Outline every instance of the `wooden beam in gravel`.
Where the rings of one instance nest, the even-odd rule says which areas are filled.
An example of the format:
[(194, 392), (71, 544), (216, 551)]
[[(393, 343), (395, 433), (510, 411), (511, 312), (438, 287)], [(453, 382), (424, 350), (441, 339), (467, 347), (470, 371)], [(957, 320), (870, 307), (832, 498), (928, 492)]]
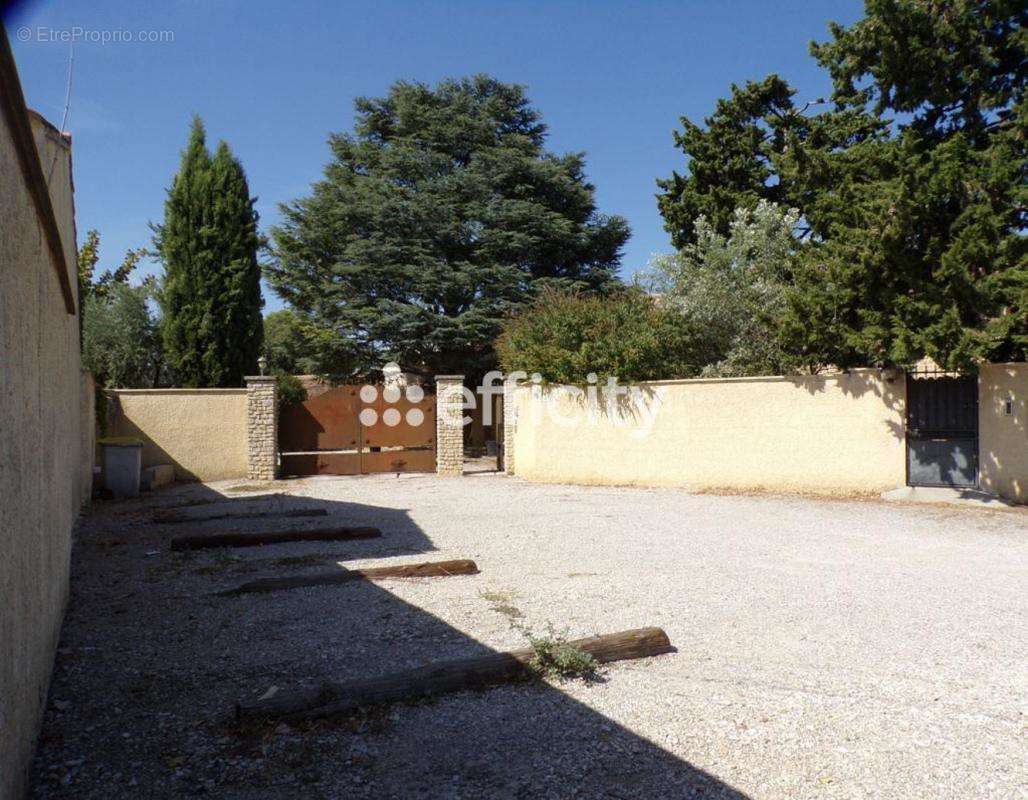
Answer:
[[(518, 650), (443, 662), (387, 675), (343, 684), (327, 682), (312, 689), (283, 692), (272, 689), (259, 700), (237, 704), (236, 712), (237, 719), (279, 719), (295, 721), (330, 717), (347, 713), (366, 706), (416, 700), (423, 697), (485, 687), (526, 677), (530, 674), (528, 665), (535, 654), (531, 647)], [(649, 657), (675, 651), (665, 633), (661, 628), (650, 627), (574, 640), (573, 645), (589, 653), (600, 663)]]
[(204, 505), (237, 505), (278, 499), (285, 495), (286, 491), (278, 491), (274, 492), (266, 492), (259, 494), (252, 494), (235, 497), (195, 497), (173, 498), (168, 502), (158, 506), (161, 510), (184, 509)]
[(373, 527), (337, 527), (317, 529), (298, 529), (253, 533), (232, 532), (204, 534), (176, 537), (171, 540), (171, 550), (178, 551), (210, 548), (258, 546), (282, 543), (314, 541), (340, 541), (381, 537), (381, 530)]
[[(156, 509), (153, 514), (153, 522), (162, 524), (192, 522), (201, 522), (210, 520), (231, 518), (238, 519), (269, 517), (315, 517), (326, 516), (329, 512), (324, 508), (279, 508), (245, 509), (235, 510), (234, 503), (231, 508), (217, 509), (210, 509), (210, 505), (198, 507), (204, 512), (201, 516), (189, 513), (194, 506), (165, 509)], [(209, 508), (211, 513), (206, 513)]]
[(232, 589), (219, 592), (218, 596), (233, 596), (252, 593), (261, 593), (307, 587), (336, 585), (362, 580), (375, 580), (391, 578), (441, 577), (478, 574), (479, 570), (475, 562), (467, 559), (386, 566), (381, 567), (345, 570), (304, 575), (260, 579), (244, 583)]

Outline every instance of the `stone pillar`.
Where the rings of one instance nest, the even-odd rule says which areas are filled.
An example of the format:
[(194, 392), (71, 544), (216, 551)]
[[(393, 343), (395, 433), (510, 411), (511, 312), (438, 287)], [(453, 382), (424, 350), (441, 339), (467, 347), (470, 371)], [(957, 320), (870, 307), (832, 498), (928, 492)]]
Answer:
[(437, 475), (458, 476), (463, 474), (464, 447), (463, 442), (463, 400), (463, 375), (438, 375), (436, 379), (436, 427)]
[(512, 381), (505, 381), (503, 389), (503, 469), (506, 475), (515, 475), (515, 468), (514, 449), (517, 411), (516, 400), (517, 384)]
[(277, 470), (277, 403), (276, 380), (275, 376), (246, 376), (247, 399), (248, 473), (248, 479), (263, 481), (275, 480)]

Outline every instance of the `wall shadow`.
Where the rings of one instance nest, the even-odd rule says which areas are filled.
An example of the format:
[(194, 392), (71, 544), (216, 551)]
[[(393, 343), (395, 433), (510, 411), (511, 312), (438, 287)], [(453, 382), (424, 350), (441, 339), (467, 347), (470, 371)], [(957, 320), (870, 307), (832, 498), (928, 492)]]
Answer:
[(902, 421), (898, 422), (886, 420), (884, 424), (891, 435), (897, 440), (906, 441), (906, 391), (905, 376), (903, 372), (892, 373), (886, 370), (870, 369), (858, 369), (844, 372), (824, 374), (785, 376), (785, 380), (813, 395), (827, 391), (827, 385), (830, 380), (835, 383), (844, 396), (856, 399), (870, 394), (878, 398), (889, 411), (899, 415)]
[[(212, 595), (244, 580), (326, 570), (324, 561), (431, 555), (436, 546), (405, 510), (277, 494), (274, 501), (327, 506), (329, 517), (307, 521), (290, 518), (287, 525), (362, 524), (382, 527), (382, 539), (334, 543), (316, 542), (180, 554), (168, 553), (168, 539), (186, 530), (272, 530), (284, 527), (282, 519), (226, 520), (170, 525), (145, 525), (151, 506), (139, 503), (134, 513), (116, 514), (118, 503), (102, 507), (88, 518), (75, 549), (71, 599), (33, 782), (33, 797), (175, 797), (196, 793), (228, 798), (415, 797), (716, 797), (744, 800), (741, 792), (548, 684), (517, 685), (441, 697), (431, 702), (362, 712), (340, 720), (294, 725), (239, 726), (230, 714), (236, 701), (257, 697), (273, 685), (283, 689), (372, 676), (442, 660), (487, 654), (493, 650), (444, 619), (392, 593), (386, 585), (368, 582), (231, 597)], [(480, 593), (490, 565), (479, 563), (483, 575), (434, 579), (456, 604), (487, 603)], [(215, 501), (189, 507), (206, 509), (226, 500), (221, 493), (189, 487), (178, 499)], [(50, 768), (83, 758), (89, 766)], [(447, 552), (446, 559), (471, 555)], [(70, 775), (67, 794), (60, 783)]]

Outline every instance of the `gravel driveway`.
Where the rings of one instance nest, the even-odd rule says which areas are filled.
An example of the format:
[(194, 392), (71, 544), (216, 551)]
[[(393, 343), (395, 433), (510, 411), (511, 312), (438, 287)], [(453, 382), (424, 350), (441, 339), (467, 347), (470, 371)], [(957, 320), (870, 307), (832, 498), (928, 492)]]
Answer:
[[(454, 480), (430, 476), (323, 478), (277, 483), (272, 501), (328, 508), (329, 518), (223, 520), (156, 526), (151, 508), (229, 492), (230, 484), (176, 487), (145, 500), (98, 505), (83, 523), (73, 557), (72, 591), (33, 780), (34, 797), (405, 798), (725, 797), (730, 798), (1024, 798), (1028, 792), (1025, 713), (1028, 679), (1028, 515), (796, 498), (698, 495), (678, 491), (536, 485), (483, 473)], [(240, 729), (230, 718), (234, 701), (325, 677), (350, 678), (525, 644), (512, 622), (543, 630), (548, 622), (577, 636), (653, 625), (665, 628), (678, 653), (605, 667), (601, 681), (508, 686), (364, 713), (332, 723)], [(226, 599), (210, 593), (255, 578), (331, 568), (472, 557), (483, 571), (478, 576), (359, 583)], [(343, 521), (381, 526), (383, 539), (169, 553), (170, 536), (203, 530), (272, 530), (287, 525), (322, 526)]]

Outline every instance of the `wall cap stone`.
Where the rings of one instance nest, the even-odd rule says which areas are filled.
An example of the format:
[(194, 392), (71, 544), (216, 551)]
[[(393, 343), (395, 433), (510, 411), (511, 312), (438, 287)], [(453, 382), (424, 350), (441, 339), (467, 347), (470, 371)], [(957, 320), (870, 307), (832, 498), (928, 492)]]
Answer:
[(277, 380), (276, 376), (244, 376), (244, 380), (248, 383), (272, 383)]
[(179, 394), (246, 394), (246, 388), (195, 388), (176, 387), (172, 388), (121, 389), (104, 389), (104, 394), (115, 395), (129, 395), (162, 394), (166, 395)]
[(436, 375), (435, 378), (436, 381), (445, 380), (462, 381), (466, 377), (462, 374), (456, 374), (452, 375)]

